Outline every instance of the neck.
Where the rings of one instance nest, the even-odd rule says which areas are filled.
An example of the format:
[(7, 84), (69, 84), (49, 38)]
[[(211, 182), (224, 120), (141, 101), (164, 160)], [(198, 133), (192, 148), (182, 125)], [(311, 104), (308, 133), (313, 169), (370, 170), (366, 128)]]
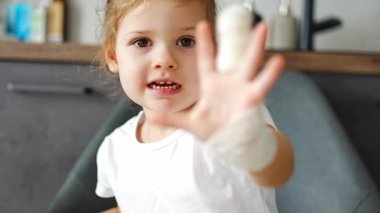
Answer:
[(145, 112), (145, 120), (138, 126), (137, 131), (137, 139), (142, 143), (148, 143), (158, 141), (163, 139), (178, 129), (176, 128), (159, 124), (150, 121), (149, 117), (149, 113), (148, 116)]

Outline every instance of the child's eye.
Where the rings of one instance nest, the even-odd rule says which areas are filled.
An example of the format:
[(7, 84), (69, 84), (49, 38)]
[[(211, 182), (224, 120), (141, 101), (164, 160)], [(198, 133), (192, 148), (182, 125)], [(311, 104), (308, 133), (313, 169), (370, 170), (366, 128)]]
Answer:
[(152, 42), (148, 39), (142, 38), (142, 39), (135, 40), (133, 43), (135, 46), (143, 48), (142, 47), (152, 46), (151, 45)]
[(177, 45), (185, 47), (190, 47), (194, 46), (195, 42), (196, 41), (192, 38), (186, 37), (182, 38), (181, 38), (177, 41)]

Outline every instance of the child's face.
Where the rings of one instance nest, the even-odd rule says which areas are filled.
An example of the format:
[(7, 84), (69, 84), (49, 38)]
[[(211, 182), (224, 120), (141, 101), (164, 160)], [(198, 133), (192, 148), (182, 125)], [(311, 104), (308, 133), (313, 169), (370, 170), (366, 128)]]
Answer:
[(150, 110), (169, 110), (173, 112), (181, 111), (190, 107), (197, 101), (198, 95), (198, 84), (196, 55), (195, 28), (198, 21), (206, 19), (206, 12), (204, 6), (195, 2), (181, 3), (171, 0), (151, 0), (141, 4), (129, 12), (121, 21), (117, 35), (115, 53), (115, 59), (111, 59), (108, 64), (111, 70), (119, 73), (122, 86), (127, 95), (135, 102), (143, 107), (145, 111)]

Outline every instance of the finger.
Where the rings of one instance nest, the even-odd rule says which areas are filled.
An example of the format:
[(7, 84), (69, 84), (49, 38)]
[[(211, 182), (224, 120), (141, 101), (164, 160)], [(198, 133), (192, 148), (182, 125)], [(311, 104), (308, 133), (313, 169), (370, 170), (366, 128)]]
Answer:
[(198, 71), (200, 72), (200, 76), (201, 76), (206, 73), (215, 71), (215, 46), (214, 41), (211, 30), (211, 27), (209, 23), (205, 21), (203, 21), (198, 24), (196, 28), (197, 48), (197, 49)]
[(243, 75), (244, 78), (249, 80), (253, 79), (257, 72), (261, 67), (265, 52), (265, 48), (267, 33), (267, 26), (265, 23), (261, 22), (255, 28), (253, 33), (252, 34), (252, 38), (243, 58), (243, 63), (241, 64), (241, 68)]
[(254, 102), (256, 103), (250, 103), (252, 104), (256, 104), (263, 101), (275, 84), (285, 67), (285, 61), (284, 57), (280, 55), (276, 55), (276, 56), (271, 57), (267, 63), (264, 68), (257, 77), (252, 83), (252, 85), (250, 89), (250, 91), (253, 95), (251, 96), (254, 97)]

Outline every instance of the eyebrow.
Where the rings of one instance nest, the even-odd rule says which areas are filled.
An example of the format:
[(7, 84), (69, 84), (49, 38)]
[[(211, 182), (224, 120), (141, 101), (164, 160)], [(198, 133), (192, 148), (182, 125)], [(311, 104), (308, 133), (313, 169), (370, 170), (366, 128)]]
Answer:
[(182, 28), (180, 29), (186, 31), (195, 30), (195, 28), (196, 27), (193, 26), (189, 27)]
[[(139, 30), (137, 31), (131, 31), (126, 33), (125, 35), (136, 34), (148, 34), (153, 32), (154, 31), (146, 30)], [(179, 29), (182, 31), (190, 31), (195, 30), (195, 27), (193, 26), (189, 27), (187, 27)]]

